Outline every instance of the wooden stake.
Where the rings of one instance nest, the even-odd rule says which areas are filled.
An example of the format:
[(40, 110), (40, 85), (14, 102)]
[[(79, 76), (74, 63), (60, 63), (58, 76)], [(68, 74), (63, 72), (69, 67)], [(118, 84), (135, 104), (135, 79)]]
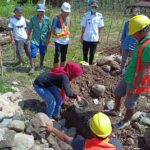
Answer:
[(1, 71), (1, 75), (3, 78), (3, 60), (2, 53), (2, 49), (0, 49), (0, 61)]

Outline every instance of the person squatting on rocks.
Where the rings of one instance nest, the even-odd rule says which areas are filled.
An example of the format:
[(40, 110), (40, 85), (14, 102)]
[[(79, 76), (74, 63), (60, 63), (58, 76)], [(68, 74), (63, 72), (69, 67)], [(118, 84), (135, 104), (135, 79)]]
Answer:
[(43, 65), (45, 55), (47, 50), (47, 46), (48, 46), (51, 34), (51, 23), (49, 17), (45, 15), (45, 6), (42, 4), (38, 4), (36, 9), (37, 11), (37, 15), (31, 17), (28, 28), (28, 37), (27, 41), (31, 40), (30, 39), (30, 35), (32, 31), (31, 46), (30, 44), (31, 54), (31, 69), (29, 73), (33, 73), (35, 69), (35, 59), (37, 55), (39, 48), (40, 60), (40, 67), (43, 68), (44, 63)]
[(115, 124), (114, 123), (114, 128), (116, 128), (120, 129), (130, 125), (130, 120), (133, 114), (134, 114), (135, 108), (137, 104), (139, 96), (139, 94), (149, 94), (150, 92), (150, 33), (149, 35), (150, 27), (150, 20), (147, 16), (143, 15), (137, 15), (129, 20), (129, 34), (134, 36), (137, 40), (138, 42), (137, 46), (134, 51), (134, 53), (128, 66), (124, 76), (118, 84), (115, 91), (115, 109), (107, 112), (107, 114), (118, 116), (122, 115), (121, 114), (120, 112), (121, 102), (121, 98), (126, 95), (125, 103), (125, 107), (127, 108), (124, 118), (124, 119)]
[[(133, 53), (137, 43), (137, 41), (133, 35), (128, 35), (129, 29), (129, 20), (125, 22), (124, 27), (121, 38), (121, 41), (122, 55), (121, 68), (120, 72), (121, 76), (123, 76), (125, 72), (126, 63), (128, 55), (131, 57), (132, 57)], [(131, 18), (135, 16), (140, 14), (140, 9), (138, 8), (132, 8), (129, 13), (130, 17)]]
[(64, 2), (61, 7), (61, 14), (57, 16), (53, 19), (52, 26), (52, 33), (55, 37), (54, 42), (55, 40), (55, 49), (54, 62), (53, 64), (54, 68), (59, 66), (59, 57), (60, 59), (60, 66), (64, 66), (65, 64), (67, 52), (68, 48), (70, 32), (70, 21), (69, 14), (71, 11), (71, 5), (69, 3), (65, 2)]
[(30, 63), (31, 61), (31, 59), (29, 50), (29, 46), (27, 42), (26, 43), (27, 37), (27, 26), (26, 21), (24, 17), (22, 15), (23, 12), (21, 7), (17, 6), (16, 5), (14, 12), (15, 13), (14, 16), (12, 16), (9, 20), (8, 25), (9, 31), (10, 29), (10, 34), (11, 42), (14, 46), (15, 43), (16, 49), (16, 54), (18, 61), (18, 63), (17, 64), (22, 66), (23, 64), (23, 49), (24, 49), (26, 54), (29, 58)]
[(119, 140), (115, 139), (110, 139), (109, 137), (112, 131), (111, 121), (110, 120), (107, 115), (104, 114), (100, 112), (98, 112), (91, 118), (89, 120), (89, 130), (91, 131), (92, 139), (76, 138), (71, 137), (60, 131), (54, 127), (49, 124), (46, 124), (46, 126), (42, 127), (43, 133), (47, 132), (51, 132), (53, 133), (59, 138), (63, 141), (72, 146), (73, 150), (106, 150), (122, 150), (122, 145)]
[(47, 114), (51, 119), (52, 117), (57, 119), (59, 116), (61, 108), (62, 102), (63, 101), (65, 100), (65, 95), (66, 95), (71, 98), (77, 99), (77, 101), (79, 101), (81, 100), (80, 96), (77, 95), (72, 92), (70, 85), (70, 81), (75, 78), (81, 76), (83, 73), (82, 67), (74, 62), (69, 62), (64, 66), (66, 67), (59, 67), (52, 69), (49, 73), (45, 72), (39, 75), (35, 80), (33, 85), (36, 92), (43, 98), (47, 105)]
[[(91, 0), (89, 3), (90, 9), (90, 11), (86, 12), (83, 17), (81, 23), (82, 28), (81, 31), (81, 36), (80, 40), (83, 45), (82, 50), (83, 48), (83, 59), (85, 62), (89, 62), (90, 65), (94, 64), (93, 63), (94, 57), (96, 50), (98, 42), (100, 44), (102, 40), (102, 33), (104, 25), (103, 17), (102, 14), (98, 13), (97, 10), (98, 6), (95, 0)], [(88, 53), (90, 49), (89, 58), (88, 60)]]

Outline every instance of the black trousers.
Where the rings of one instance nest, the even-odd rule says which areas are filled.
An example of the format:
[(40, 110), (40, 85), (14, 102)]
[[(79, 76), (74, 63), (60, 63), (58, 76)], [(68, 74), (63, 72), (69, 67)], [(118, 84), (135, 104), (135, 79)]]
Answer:
[[(89, 62), (90, 66), (91, 65), (93, 64), (94, 56), (96, 51), (97, 45), (98, 42), (91, 42), (83, 41), (83, 59), (85, 62)], [(89, 58), (88, 60), (88, 53), (90, 49)]]
[(55, 43), (55, 52), (54, 59), (54, 63), (58, 63), (59, 62), (59, 58), (61, 54), (61, 62), (65, 62), (66, 60), (66, 56), (68, 47), (68, 43), (67, 45), (63, 45), (56, 42)]

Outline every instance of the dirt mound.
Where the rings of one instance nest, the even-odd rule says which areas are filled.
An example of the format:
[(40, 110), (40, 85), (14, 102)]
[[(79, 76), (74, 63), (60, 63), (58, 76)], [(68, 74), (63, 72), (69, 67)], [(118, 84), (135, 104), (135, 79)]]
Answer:
[(116, 84), (120, 77), (118, 75), (114, 76), (111, 75), (112, 72), (108, 73), (107, 73), (104, 71), (103, 71), (102, 67), (96, 65), (94, 66), (85, 66), (83, 67), (84, 73), (85, 74), (81, 77), (72, 82), (72, 87), (74, 91), (80, 95), (81, 95), (82, 98), (89, 100), (90, 104), (93, 98), (98, 98), (92, 93), (92, 89), (91, 91), (93, 85), (96, 84), (104, 85), (106, 88), (106, 90), (104, 96), (99, 97), (99, 100), (104, 99), (109, 100), (114, 98), (114, 94), (113, 94)]
[[(81, 135), (87, 138), (91, 136), (89, 132), (88, 131), (88, 119), (96, 112), (105, 110), (104, 109), (104, 107), (107, 102), (108, 101), (113, 99), (114, 101), (114, 92), (116, 85), (120, 79), (120, 75), (112, 69), (109, 73), (104, 71), (102, 66), (98, 66), (97, 65), (93, 66), (83, 66), (84, 74), (82, 77), (80, 77), (72, 82), (72, 89), (77, 93), (83, 98), (87, 100), (89, 104), (87, 111), (81, 114), (77, 114), (75, 110), (74, 106), (69, 107), (69, 99), (67, 102), (67, 110), (65, 105), (64, 109), (65, 108), (62, 114), (66, 119), (66, 125), (67, 127), (71, 127), (73, 126), (77, 128), (77, 132)], [(147, 147), (143, 137), (143, 131), (141, 130), (137, 130), (136, 125), (137, 124), (133, 122), (128, 128), (121, 130), (114, 130), (112, 136), (117, 138), (120, 139), (123, 145), (123, 149), (127, 149), (131, 150), (135, 149), (148, 150), (148, 147)], [(103, 96), (101, 96), (98, 98), (93, 94), (91, 89), (94, 84), (100, 84), (105, 86), (106, 90)], [(137, 109), (139, 111), (150, 111), (147, 109), (145, 109), (145, 105), (146, 101), (140, 100)], [(112, 49), (107, 49), (106, 53), (105, 53), (107, 56), (115, 53), (119, 53), (120, 47), (116, 47)], [(114, 117), (110, 117), (113, 123), (120, 118)], [(93, 99), (96, 98), (99, 100), (99, 104), (94, 104)], [(123, 104), (122, 106), (122, 111), (124, 115), (125, 112), (125, 108)]]

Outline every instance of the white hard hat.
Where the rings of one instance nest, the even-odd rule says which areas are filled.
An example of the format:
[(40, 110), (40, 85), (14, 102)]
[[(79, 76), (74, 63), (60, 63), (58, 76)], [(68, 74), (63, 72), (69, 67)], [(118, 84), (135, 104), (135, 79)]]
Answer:
[(71, 5), (69, 3), (65, 2), (64, 2), (61, 7), (61, 10), (65, 12), (69, 12), (67, 13), (71, 12)]

